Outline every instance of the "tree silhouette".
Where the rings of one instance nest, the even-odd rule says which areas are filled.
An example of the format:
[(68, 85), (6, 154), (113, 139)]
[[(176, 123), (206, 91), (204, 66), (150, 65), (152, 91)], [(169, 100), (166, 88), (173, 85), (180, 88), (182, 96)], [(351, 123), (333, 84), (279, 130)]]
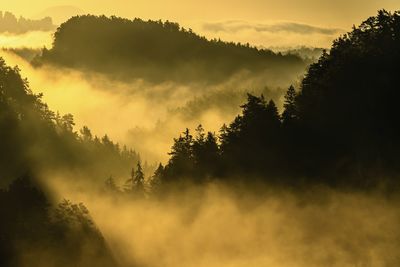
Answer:
[[(31, 176), (27, 174), (14, 180), (6, 190), (0, 190), (0, 211), (2, 220), (0, 222), (0, 266), (20, 266), (22, 257), (30, 261), (30, 266), (39, 267), (45, 262), (49, 265), (62, 267), (73, 266), (85, 266), (93, 264), (97, 266), (105, 267), (117, 266), (116, 262), (106, 245), (104, 239), (91, 218), (88, 210), (82, 203), (74, 204), (69, 201), (65, 200), (55, 207), (51, 206), (46, 196), (40, 189)], [(47, 253), (42, 253), (45, 248)], [(29, 250), (29, 255), (25, 254)]]
[(160, 163), (152, 176), (150, 182), (151, 191), (154, 195), (158, 195), (161, 193), (163, 184), (164, 168), (162, 164)]
[(144, 176), (144, 175), (141, 164), (139, 161), (137, 164), (137, 168), (134, 177), (134, 194), (139, 197), (144, 197), (145, 195)]
[(174, 139), (174, 143), (169, 154), (171, 156), (168, 163), (165, 168), (165, 181), (167, 182), (178, 179), (182, 178), (188, 174), (192, 174), (194, 163), (193, 152), (192, 148), (193, 144), (193, 137), (190, 133), (189, 129), (186, 129), (182, 136), (181, 134), (178, 138)]
[[(214, 83), (223, 81), (241, 70), (245, 69), (255, 73), (260, 73), (282, 77), (303, 71), (306, 66), (304, 61), (297, 56), (277, 54), (269, 50), (252, 47), (240, 44), (223, 42), (219, 40), (209, 40), (181, 27), (177, 22), (146, 21), (136, 18), (132, 20), (114, 17), (86, 15), (72, 17), (58, 28), (54, 35), (53, 47), (49, 49), (43, 49), (42, 54), (33, 60), (34, 64), (39, 65), (49, 63), (74, 68), (82, 68), (102, 73), (114, 78), (123, 79), (141, 78), (156, 83), (167, 81), (172, 81), (184, 83), (196, 81), (204, 83)], [(97, 44), (94, 48), (93, 43)]]
[(369, 18), (358, 27), (334, 41), (331, 52), (324, 51), (318, 61), (311, 65), (300, 85), (299, 93), (290, 85), (285, 96), (284, 109), (281, 116), (273, 100), (266, 101), (263, 96), (248, 95), (247, 102), (241, 106), (242, 112), (228, 125), (223, 125), (218, 138), (220, 142), (220, 146), (210, 134), (210, 149), (206, 149), (206, 139), (203, 127), (197, 128), (197, 138), (192, 138), (186, 130), (186, 136), (176, 139), (166, 171), (173, 170), (171, 177), (184, 176), (204, 180), (210, 172), (222, 177), (260, 177), (267, 182), (275, 182), (295, 185), (299, 183), (312, 184), (324, 183), (332, 186), (369, 187), (384, 183), (395, 189), (399, 184), (396, 177), (399, 170), (400, 127), (396, 122), (399, 116), (397, 101), (400, 97), (397, 79), (397, 66), (400, 59), (400, 13), (381, 10), (377, 16)]
[(111, 175), (107, 180), (106, 178), (105, 184), (105, 188), (108, 192), (113, 193), (119, 192), (119, 189), (115, 182), (114, 178)]
[(298, 115), (297, 116), (296, 100), (297, 94), (294, 87), (291, 85), (288, 89), (285, 95), (284, 100), (284, 110), (282, 113), (282, 121), (284, 125), (288, 125), (293, 124), (293, 123), (296, 119)]

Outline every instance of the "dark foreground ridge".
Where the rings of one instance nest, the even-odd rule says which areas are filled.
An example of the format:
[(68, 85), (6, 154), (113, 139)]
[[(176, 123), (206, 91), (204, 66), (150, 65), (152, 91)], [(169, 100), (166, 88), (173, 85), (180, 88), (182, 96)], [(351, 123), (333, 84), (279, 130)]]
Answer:
[(370, 18), (352, 31), (334, 41), (329, 54), (325, 52), (316, 63), (311, 65), (298, 90), (291, 86), (286, 93), (283, 113), (279, 114), (274, 102), (252, 95), (248, 95), (248, 101), (242, 107), (242, 113), (230, 124), (222, 127), (219, 135), (207, 133), (200, 127), (194, 137), (187, 129), (175, 142), (171, 152), (171, 157), (166, 167), (158, 170), (158, 176), (163, 182), (193, 180), (203, 182), (212, 177), (223, 179), (230, 177), (245, 177), (246, 183), (251, 183), (254, 179), (269, 183), (292, 185), (306, 185), (323, 184), (336, 187), (371, 188), (382, 186), (393, 189), (399, 187), (400, 145), (399, 103), (400, 93), (398, 78), (398, 71), (400, 59), (400, 12), (391, 13), (379, 10), (378, 16)]

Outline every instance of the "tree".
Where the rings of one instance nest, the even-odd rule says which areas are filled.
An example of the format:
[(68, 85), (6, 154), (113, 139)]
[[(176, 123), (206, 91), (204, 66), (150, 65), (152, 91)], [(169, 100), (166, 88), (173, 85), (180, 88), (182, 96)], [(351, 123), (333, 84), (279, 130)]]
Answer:
[(193, 174), (196, 178), (197, 182), (202, 182), (205, 178), (213, 176), (217, 173), (216, 171), (219, 167), (219, 148), (217, 143), (217, 139), (213, 133), (209, 132), (205, 136), (204, 129), (199, 124), (198, 130), (198, 134), (192, 145), (194, 169), (196, 170)]
[(119, 192), (119, 189), (115, 182), (114, 178), (111, 175), (105, 182), (105, 186), (106, 190), (112, 193)]
[(280, 117), (277, 106), (273, 100), (270, 100), (266, 106), (265, 110), (266, 114), (266, 118), (265, 118), (270, 125), (268, 126), (272, 127), (268, 130), (275, 130), (279, 128), (280, 122)]
[(284, 110), (282, 114), (282, 120), (284, 125), (291, 124), (297, 117), (296, 100), (297, 94), (294, 87), (291, 85), (288, 89), (285, 95), (284, 100)]
[(229, 172), (234, 172), (241, 171), (254, 172), (258, 174), (278, 168), (276, 158), (279, 153), (280, 136), (281, 130), (279, 113), (275, 104), (271, 99), (267, 104), (262, 94), (260, 97), (248, 94), (247, 102), (242, 106), (242, 114), (236, 117), (230, 125), (221, 129), (221, 155), (224, 167)]
[(170, 158), (166, 167), (166, 179), (168, 180), (181, 179), (182, 177), (192, 173), (194, 165), (193, 150), (193, 141), (194, 143), (193, 137), (190, 133), (189, 129), (186, 129), (184, 133), (177, 138), (174, 139), (174, 143), (170, 152), (171, 158)]
[(75, 124), (74, 122), (73, 115), (68, 113), (62, 116), (60, 121), (60, 125), (64, 131), (68, 132), (72, 132)]
[(160, 163), (156, 170), (151, 178), (150, 183), (152, 193), (156, 194), (160, 193), (160, 192), (163, 182), (164, 168), (162, 164)]
[(134, 191), (137, 196), (141, 196), (142, 198), (145, 194), (144, 177), (144, 175), (140, 161), (137, 164), (137, 168), (134, 177)]
[(137, 164), (136, 172), (133, 167), (131, 171), (131, 176), (125, 183), (125, 191), (131, 193), (136, 197), (143, 197), (145, 196), (144, 175), (141, 165), (140, 160)]
[(125, 181), (125, 186), (124, 184), (125, 191), (130, 192), (132, 192), (134, 190), (135, 184), (135, 171), (133, 167), (131, 170), (130, 178)]
[(80, 131), (81, 135), (81, 139), (85, 142), (87, 142), (92, 141), (93, 137), (91, 131), (87, 126), (83, 126), (83, 127)]

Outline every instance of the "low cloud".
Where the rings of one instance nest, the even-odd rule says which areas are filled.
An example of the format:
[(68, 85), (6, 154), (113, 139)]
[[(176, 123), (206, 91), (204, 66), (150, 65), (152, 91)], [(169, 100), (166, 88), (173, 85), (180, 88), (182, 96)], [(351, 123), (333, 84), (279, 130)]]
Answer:
[(51, 47), (53, 31), (30, 31), (26, 33), (20, 34), (0, 33), (0, 48), (22, 48), (27, 47), (35, 49), (46, 47)]
[(312, 34), (335, 35), (340, 33), (344, 30), (336, 28), (330, 28), (320, 27), (312, 25), (302, 23), (290, 22), (264, 23), (251, 23), (244, 21), (240, 21), (235, 20), (231, 21), (219, 22), (208, 23), (204, 23), (203, 26), (204, 30), (214, 32), (223, 32), (236, 33), (245, 30), (253, 30), (257, 32), (275, 33), (279, 32), (283, 32), (301, 34)]
[(96, 192), (92, 186), (82, 186), (68, 179), (52, 175), (45, 182), (54, 192), (55, 198), (62, 200), (61, 196), (78, 203), (83, 202), (88, 208), (94, 220), (106, 239), (113, 253), (123, 266), (184, 267), (245, 267), (249, 266), (312, 267), (328, 266), (332, 267), (369, 266), (400, 266), (399, 250), (400, 240), (398, 225), (400, 218), (399, 199), (383, 197), (380, 193), (342, 192), (320, 187), (295, 193), (283, 192), (276, 188), (271, 188), (263, 194), (259, 194), (239, 188), (232, 189), (221, 184), (214, 183), (177, 192), (161, 200), (149, 199), (134, 200), (123, 196), (108, 195)]

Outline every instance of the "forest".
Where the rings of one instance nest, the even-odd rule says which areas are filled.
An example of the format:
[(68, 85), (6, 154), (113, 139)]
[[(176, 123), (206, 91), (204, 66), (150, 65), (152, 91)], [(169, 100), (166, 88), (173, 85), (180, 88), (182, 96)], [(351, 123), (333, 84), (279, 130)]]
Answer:
[(377, 17), (372, 17), (346, 35), (335, 40), (329, 54), (324, 52), (317, 62), (311, 64), (297, 91), (292, 85), (286, 92), (283, 112), (279, 112), (273, 100), (265, 99), (263, 95), (259, 96), (248, 94), (247, 102), (241, 106), (242, 112), (230, 124), (222, 126), (219, 133), (205, 132), (200, 125), (192, 135), (187, 128), (175, 141), (170, 153), (171, 157), (160, 176), (166, 181), (188, 177), (200, 181), (206, 181), (210, 177), (246, 177), (246, 182), (252, 182), (251, 175), (268, 183), (281, 183), (298, 186), (321, 183), (331, 186), (359, 188), (365, 189), (383, 184), (390, 189), (398, 188), (399, 144), (397, 137), (400, 133), (400, 129), (396, 122), (397, 114), (396, 66), (398, 61), (399, 33), (399, 13), (390, 14), (381, 10)]
[[(113, 140), (108, 135), (98, 136), (86, 125), (77, 131), (73, 115), (51, 110), (43, 99), (43, 94), (34, 92), (18, 66), (12, 67), (0, 58), (0, 266), (32, 267), (103, 266), (227, 266), (316, 266), (399, 266), (400, 233), (396, 229), (399, 217), (400, 132), (398, 100), (400, 95), (397, 65), (400, 61), (400, 12), (382, 10), (336, 40), (315, 62), (310, 64), (299, 82), (285, 88), (282, 105), (270, 96), (254, 93), (249, 90), (237, 116), (219, 127), (219, 131), (206, 130), (200, 123), (195, 129), (177, 129), (166, 162), (149, 162), (135, 149)], [(246, 45), (206, 39), (171, 22), (86, 15), (71, 18), (56, 30), (52, 49), (44, 48), (31, 62), (34, 68), (57, 66), (99, 73), (117, 79), (141, 78), (155, 84), (166, 81), (218, 83), (244, 69), (252, 73), (272, 73), (286, 77), (293, 72), (300, 73), (307, 61), (292, 54), (286, 55)], [(282, 254), (272, 248), (267, 252), (262, 250), (274, 235), (290, 236), (295, 244)], [(328, 219), (343, 218), (350, 224), (363, 224), (357, 231), (352, 227), (339, 230), (321, 218), (325, 214)], [(342, 252), (344, 256), (312, 252), (299, 245), (308, 242)], [(278, 233), (266, 230), (282, 223), (270, 214), (279, 215), (290, 230), (278, 227)], [(245, 262), (228, 265), (236, 250)], [(141, 241), (118, 242), (123, 235), (136, 237)], [(286, 252), (295, 254), (295, 263), (286, 259)], [(156, 230), (162, 241), (148, 238)], [(112, 217), (126, 219), (135, 216), (130, 224)], [(241, 227), (257, 229), (256, 234), (248, 230), (237, 230)], [(70, 195), (89, 203), (69, 200)], [(120, 234), (117, 230), (126, 228), (132, 232)], [(304, 230), (297, 241), (296, 228)], [(339, 232), (352, 236), (346, 242)], [(210, 232), (213, 227), (228, 235)], [(178, 230), (164, 226), (170, 224), (180, 226)], [(201, 238), (203, 231), (213, 242)], [(127, 252), (129, 243), (137, 252)], [(268, 253), (275, 261), (263, 259)], [(380, 226), (388, 231), (381, 234)], [(180, 248), (182, 253), (170, 252)]]
[(33, 20), (31, 19), (27, 19), (21, 16), (22, 17), (17, 18), (13, 13), (9, 12), (4, 12), (0, 11), (0, 34), (5, 32), (11, 34), (21, 34), (26, 33), (30, 31), (50, 31), (55, 29), (57, 27), (53, 23), (51, 18), (47, 17), (42, 19)]
[(41, 55), (34, 59), (34, 64), (39, 65), (46, 63), (56, 64), (72, 68), (81, 68), (106, 74), (121, 79), (141, 78), (153, 82), (158, 83), (168, 80), (183, 82), (196, 81), (202, 83), (216, 83), (226, 79), (244, 69), (250, 72), (266, 75), (284, 76), (304, 68), (305, 62), (296, 55), (284, 55), (267, 50), (252, 47), (248, 44), (230, 43), (215, 39), (210, 40), (198, 35), (191, 30), (181, 27), (178, 23), (166, 21), (144, 21), (138, 18), (131, 20), (115, 17), (86, 15), (73, 17), (59, 27), (54, 35), (54, 40), (52, 48), (43, 50)]

